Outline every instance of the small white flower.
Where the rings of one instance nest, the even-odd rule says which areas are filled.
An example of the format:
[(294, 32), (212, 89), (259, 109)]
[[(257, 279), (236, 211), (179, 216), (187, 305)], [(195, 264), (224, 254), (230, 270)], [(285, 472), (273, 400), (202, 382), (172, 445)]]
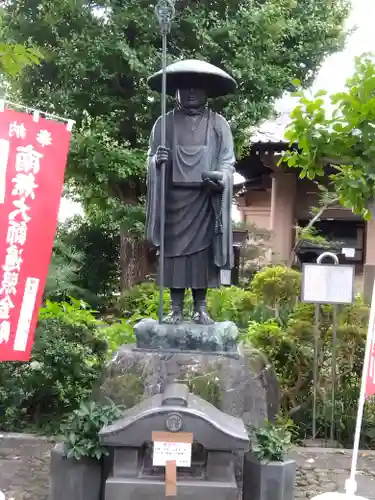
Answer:
[(37, 371), (37, 370), (41, 370), (42, 368), (42, 363), (41, 363), (37, 361), (33, 361), (29, 363), (31, 364), (29, 365), (31, 369)]

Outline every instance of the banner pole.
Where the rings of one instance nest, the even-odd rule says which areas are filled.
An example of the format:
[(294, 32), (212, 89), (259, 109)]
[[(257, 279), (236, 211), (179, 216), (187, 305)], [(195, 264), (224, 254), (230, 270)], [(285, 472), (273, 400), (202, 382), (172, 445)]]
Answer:
[(366, 389), (369, 365), (373, 341), (375, 321), (375, 279), (374, 281), (373, 288), (367, 335), (364, 360), (362, 374), (360, 393), (358, 404), (356, 423), (353, 447), (350, 474), (345, 483), (345, 493), (354, 495), (357, 489), (357, 483), (355, 478), (357, 466), (359, 450), (360, 436), (365, 402), (366, 398)]

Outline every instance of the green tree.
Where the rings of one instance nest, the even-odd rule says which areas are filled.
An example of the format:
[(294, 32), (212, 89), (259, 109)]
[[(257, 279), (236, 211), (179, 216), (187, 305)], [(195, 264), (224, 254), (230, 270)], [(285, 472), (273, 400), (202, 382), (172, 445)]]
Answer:
[[(10, 36), (20, 43), (30, 40), (48, 51), (49, 56), (39, 70), (31, 69), (19, 80), (19, 92), (28, 104), (69, 116), (78, 122), (72, 145), (67, 176), (69, 190), (84, 203), (89, 218), (109, 218), (121, 227), (122, 281), (124, 287), (142, 278), (147, 269), (142, 258), (146, 249), (141, 241), (144, 212), (142, 208), (145, 192), (145, 153), (152, 124), (161, 111), (159, 98), (148, 91), (146, 77), (160, 68), (161, 41), (153, 10), (154, 2), (142, 0), (62, 0), (55, 2), (48, 0), (19, 0), (8, 4), (4, 20)], [(248, 127), (269, 115), (274, 100), (290, 87), (290, 83), (295, 77), (306, 85), (311, 82), (324, 57), (342, 48), (345, 37), (343, 24), (348, 12), (347, 0), (176, 0), (176, 16), (169, 42), (169, 62), (184, 57), (203, 58), (229, 71), (239, 81), (239, 90), (235, 96), (215, 102), (215, 109), (223, 112), (230, 121), (234, 134), (237, 151), (240, 156), (247, 143)]]
[[(281, 162), (286, 162), (289, 166), (301, 169), (300, 176), (311, 179), (328, 178), (330, 185), (330, 189), (334, 191), (341, 204), (366, 218), (372, 217), (369, 210), (374, 201), (375, 183), (375, 71), (374, 56), (366, 54), (356, 59), (354, 76), (347, 80), (345, 90), (329, 97), (330, 106), (327, 106), (327, 92), (322, 90), (312, 95), (299, 89), (295, 94), (299, 99), (299, 103), (291, 115), (292, 121), (285, 135), (293, 147), (283, 155)], [(327, 176), (327, 166), (333, 167), (333, 173)]]
[(59, 226), (58, 237), (55, 241), (61, 241), (69, 248), (73, 248), (81, 254), (79, 265), (74, 283), (85, 293), (81, 292), (78, 296), (94, 306), (98, 305), (100, 301), (98, 296), (106, 295), (119, 290), (119, 232), (111, 229), (109, 224), (101, 227), (94, 225), (82, 217), (74, 217), (73, 219), (69, 219)]
[(80, 271), (84, 264), (85, 256), (81, 249), (76, 248), (67, 241), (62, 228), (58, 227), (54, 245), (44, 292), (44, 297), (48, 299), (60, 300), (64, 300), (70, 295), (82, 297), (84, 291), (79, 285), (79, 281)]
[(0, 43), (0, 73), (4, 76), (10, 78), (17, 76), (25, 68), (31, 65), (39, 65), (43, 56), (37, 48), (18, 44)]

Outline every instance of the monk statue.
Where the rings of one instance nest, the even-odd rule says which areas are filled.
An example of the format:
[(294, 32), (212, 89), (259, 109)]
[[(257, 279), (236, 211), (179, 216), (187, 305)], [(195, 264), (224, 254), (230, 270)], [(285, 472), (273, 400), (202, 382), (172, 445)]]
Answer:
[[(147, 187), (147, 208), (146, 229), (147, 239), (156, 247), (160, 247), (160, 165), (165, 161), (166, 169), (165, 201), (164, 286), (170, 289), (171, 301), (171, 311), (162, 321), (166, 323), (178, 324), (184, 321), (183, 314), (185, 289), (192, 289), (194, 305), (192, 320), (198, 324), (213, 324), (212, 320), (207, 311), (206, 302), (207, 289), (220, 287), (220, 270), (233, 268), (232, 227), (231, 213), (235, 156), (232, 133), (226, 120), (207, 106), (208, 98), (227, 94), (235, 89), (236, 83), (227, 73), (203, 61), (188, 60), (175, 63), (167, 67), (167, 94), (175, 97), (175, 108), (166, 114), (166, 148), (161, 148), (161, 117), (154, 124), (149, 141)], [(154, 90), (161, 91), (161, 71), (149, 78), (149, 85)]]

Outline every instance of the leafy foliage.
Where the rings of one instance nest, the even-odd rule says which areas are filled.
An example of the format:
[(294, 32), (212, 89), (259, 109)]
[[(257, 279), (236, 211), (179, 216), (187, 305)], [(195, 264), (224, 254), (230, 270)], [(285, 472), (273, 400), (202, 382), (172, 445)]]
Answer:
[(120, 418), (123, 414), (124, 408), (112, 404), (100, 405), (91, 400), (87, 402), (81, 402), (79, 408), (73, 411), (68, 420), (62, 427), (63, 437), (63, 442), (65, 445), (67, 453), (67, 458), (74, 458), (78, 460), (84, 458), (92, 458), (98, 460), (103, 456), (108, 454), (108, 450), (99, 443), (99, 438), (98, 433), (103, 427), (111, 424)]
[(4, 76), (10, 78), (16, 77), (24, 69), (32, 65), (39, 65), (44, 55), (35, 47), (30, 47), (17, 43), (13, 44), (5, 43), (0, 43), (0, 73)]
[[(257, 303), (256, 296), (250, 291), (234, 287), (223, 287), (219, 289), (211, 289), (208, 291), (207, 302), (208, 309), (211, 315), (218, 321), (225, 321), (229, 320), (234, 322), (241, 328), (245, 328), (249, 320), (254, 315), (260, 316), (262, 312), (259, 308)], [(159, 305), (159, 291), (154, 282), (147, 282), (136, 286), (129, 290), (119, 299), (115, 305), (120, 315), (128, 319), (128, 324), (133, 325), (135, 322), (144, 317), (151, 317), (157, 320)], [(191, 294), (187, 293), (185, 299), (185, 314), (188, 318), (192, 305)], [(169, 292), (166, 290), (164, 294), (164, 299), (165, 309), (169, 308), (170, 304)]]
[[(314, 306), (310, 304), (298, 304), (289, 315), (285, 326), (276, 319), (269, 320), (262, 324), (250, 322), (244, 341), (263, 351), (274, 367), (280, 384), (281, 394), (281, 406), (285, 414), (291, 416), (300, 426), (302, 437), (311, 436), (311, 413), (314, 347)], [(347, 445), (351, 442), (353, 435), (355, 409), (357, 404), (359, 385), (362, 368), (369, 310), (358, 298), (354, 305), (341, 307), (338, 313), (338, 321), (336, 351), (337, 355), (336, 401), (337, 437)], [(332, 386), (331, 368), (332, 350), (332, 306), (322, 306), (320, 313), (318, 355), (318, 369), (317, 394), (319, 405), (319, 432), (324, 435), (330, 423), (330, 402)], [(367, 415), (369, 419), (373, 411), (369, 405)]]
[[(121, 221), (122, 228), (140, 234), (144, 215), (141, 208), (145, 189), (145, 152), (152, 124), (160, 112), (159, 98), (148, 91), (146, 77), (160, 67), (160, 35), (150, 2), (135, 0), (102, 0), (94, 4), (89, 0), (51, 2), (47, 0), (41, 0), (36, 10), (33, 0), (20, 0), (8, 3), (3, 20), (9, 37), (21, 43), (29, 39), (48, 51), (48, 57), (43, 63), (41, 69), (28, 71), (20, 80), (18, 89), (25, 103), (70, 116), (78, 121), (72, 144), (68, 172), (69, 184), (74, 194), (83, 200), (90, 218), (109, 213), (112, 220)], [(239, 83), (239, 92), (230, 99), (217, 100), (214, 107), (230, 118), (239, 154), (247, 143), (247, 128), (269, 114), (273, 103), (290, 85), (292, 79), (297, 78), (306, 84), (311, 82), (323, 58), (341, 48), (344, 41), (343, 23), (348, 13), (347, 0), (250, 0), (179, 2), (169, 44), (169, 62), (181, 58), (203, 58), (231, 72)]]
[(97, 311), (90, 309), (88, 305), (84, 301), (69, 297), (69, 302), (65, 301), (59, 302), (53, 302), (47, 299), (44, 306), (39, 310), (39, 320), (52, 319), (57, 319), (73, 325), (87, 325), (96, 326), (99, 322), (94, 315)]
[(135, 338), (133, 329), (134, 323), (130, 319), (121, 318), (120, 319), (110, 324), (103, 324), (99, 329), (99, 333), (100, 337), (106, 341), (108, 348), (108, 357), (110, 358), (120, 345), (126, 344), (130, 344), (135, 343)]
[(113, 229), (108, 225), (96, 225), (80, 217), (75, 217), (60, 225), (57, 236), (55, 246), (59, 244), (66, 248), (74, 249), (74, 253), (79, 255), (79, 264), (75, 269), (74, 279), (72, 280), (75, 285), (75, 291), (68, 294), (78, 296), (97, 307), (100, 303), (100, 297), (108, 295), (119, 290), (119, 244), (120, 242), (118, 232)]
[(251, 450), (255, 457), (262, 462), (268, 462), (275, 461), (282, 462), (291, 446), (292, 433), (284, 426), (280, 426), (270, 422), (267, 422), (263, 427), (253, 429), (250, 434), (252, 439)]
[(71, 295), (81, 295), (85, 292), (79, 287), (78, 282), (79, 273), (84, 261), (84, 256), (83, 252), (68, 244), (61, 236), (60, 228), (58, 229), (53, 248), (52, 257), (50, 262), (48, 275), (44, 292), (44, 296), (56, 300), (62, 300)]
[(256, 274), (252, 282), (251, 287), (254, 293), (267, 305), (277, 310), (283, 305), (294, 305), (300, 293), (301, 276), (299, 272), (284, 266), (278, 265), (280, 266), (269, 266), (264, 268), (263, 270)]
[(83, 399), (87, 399), (91, 395), (92, 386), (99, 376), (105, 361), (106, 343), (98, 337), (95, 326), (84, 321), (66, 321), (67, 314), (47, 317), (40, 320), (37, 329), (30, 363), (6, 362), (0, 364), (0, 406), (1, 410), (0, 425), (3, 430), (19, 430), (32, 426), (37, 430), (43, 428), (45, 432), (53, 432), (63, 416), (77, 407)]
[(325, 175), (328, 163), (335, 171), (329, 176), (332, 188), (342, 205), (367, 218), (371, 217), (369, 206), (374, 202), (375, 178), (374, 160), (375, 120), (375, 73), (374, 56), (364, 55), (356, 59), (355, 74), (347, 81), (345, 91), (334, 94), (330, 98), (332, 113), (328, 110), (325, 101), (326, 92), (322, 90), (311, 96), (300, 90), (295, 95), (299, 97), (299, 103), (291, 115), (292, 121), (286, 134), (285, 134), (291, 145), (298, 145), (298, 149), (292, 149), (286, 152), (280, 161), (286, 162), (288, 166), (301, 169), (300, 177), (306, 177), (310, 179), (321, 178)]

